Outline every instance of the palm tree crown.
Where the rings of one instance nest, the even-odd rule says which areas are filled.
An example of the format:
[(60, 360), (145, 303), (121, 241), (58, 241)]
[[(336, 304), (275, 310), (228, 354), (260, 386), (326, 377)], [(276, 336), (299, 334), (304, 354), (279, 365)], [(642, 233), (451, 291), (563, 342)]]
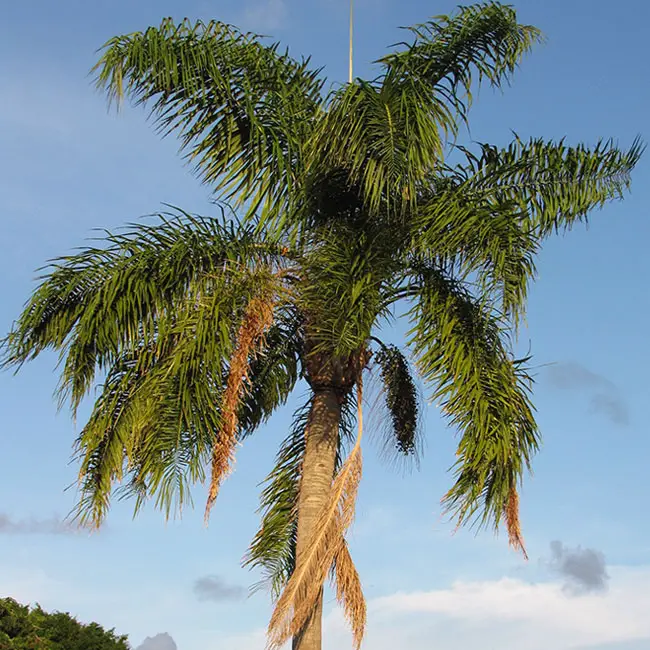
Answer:
[[(263, 522), (249, 549), (248, 564), (264, 568), (278, 602), (270, 628), (270, 644), (277, 648), (291, 635), (297, 648), (312, 648), (304, 630), (313, 625), (323, 582), (330, 569), (358, 645), (363, 635), (365, 608), (359, 580), (345, 542), (361, 470), (360, 438), (352, 431), (360, 422), (363, 373), (373, 368), (383, 387), (392, 447), (407, 458), (416, 454), (419, 407), (415, 373), (421, 377), (460, 436), (453, 484), (444, 501), (457, 520), (497, 526), (505, 519), (512, 544), (522, 549), (517, 488), (539, 444), (525, 359), (514, 359), (513, 341), (535, 270), (535, 257), (545, 237), (586, 220), (590, 210), (623, 195), (643, 148), (638, 140), (626, 151), (605, 140), (592, 147), (516, 137), (505, 149), (482, 143), (470, 149), (450, 144), (466, 121), (475, 86), (482, 81), (500, 88), (541, 35), (535, 28), (518, 24), (512, 7), (492, 3), (469, 6), (410, 29), (412, 39), (379, 60), (380, 74), (373, 80), (356, 79), (327, 93), (321, 71), (256, 37), (221, 23), (162, 22), (161, 27), (109, 40), (96, 67), (98, 83), (112, 99), (130, 98), (148, 106), (162, 134), (175, 133), (196, 172), (235, 212), (204, 219), (173, 208), (152, 225), (135, 225), (120, 234), (107, 234), (101, 245), (53, 261), (4, 344), (4, 365), (17, 367), (51, 347), (64, 359), (58, 396), (74, 410), (101, 376), (102, 391), (77, 441), (80, 477), (79, 517), (98, 526), (106, 515), (114, 487), (135, 498), (136, 510), (151, 497), (167, 516), (190, 500), (190, 486), (211, 476), (206, 516), (231, 465), (236, 444), (256, 430), (288, 397), (302, 377), (310, 386), (310, 398), (298, 412), (262, 493)], [(374, 338), (378, 324), (398, 313), (407, 314), (409, 355)], [(319, 502), (312, 488), (322, 479), (325, 489)]]

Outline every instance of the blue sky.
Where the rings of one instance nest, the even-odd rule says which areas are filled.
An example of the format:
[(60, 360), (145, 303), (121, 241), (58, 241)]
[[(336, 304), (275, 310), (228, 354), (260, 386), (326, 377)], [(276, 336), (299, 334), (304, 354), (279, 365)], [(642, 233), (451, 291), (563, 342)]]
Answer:
[[(650, 315), (646, 286), (650, 265), (647, 254), (650, 156), (645, 155), (634, 175), (632, 196), (593, 215), (590, 227), (548, 242), (539, 260), (539, 280), (532, 290), (524, 346), (530, 340), (539, 370), (535, 397), (545, 443), (522, 495), (522, 514), (531, 560), (526, 564), (508, 548), (506, 538), (462, 532), (454, 536), (440, 517), (439, 500), (450, 484), (445, 470), (453, 461), (454, 439), (433, 407), (426, 413), (427, 449), (419, 472), (404, 475), (381, 463), (369, 445), (352, 547), (371, 606), (366, 650), (401, 648), (456, 650), (478, 643), (503, 650), (640, 650), (650, 648), (650, 524), (645, 513), (650, 490), (646, 368), (650, 359), (644, 323)], [(143, 29), (167, 16), (223, 20), (280, 38), (295, 54), (310, 53), (333, 81), (346, 80), (347, 0), (157, 0), (3, 2), (0, 17), (0, 247), (0, 330), (6, 333), (32, 288), (35, 268), (80, 244), (98, 227), (114, 228), (171, 203), (205, 214), (211, 212), (207, 191), (184, 169), (172, 140), (161, 141), (146, 122), (144, 110), (126, 106), (118, 116), (92, 88), (88, 74), (98, 47), (115, 34)], [(0, 593), (113, 626), (149, 650), (194, 649), (254, 650), (261, 647), (270, 604), (264, 594), (241, 600), (240, 595), (257, 578), (239, 566), (256, 526), (257, 484), (270, 471), (276, 446), (286, 432), (291, 404), (240, 450), (235, 472), (222, 491), (207, 531), (202, 525), (200, 507), (168, 525), (152, 510), (132, 522), (129, 504), (116, 503), (105, 530), (94, 536), (62, 534), (58, 521), (73, 507), (76, 467), (68, 463), (77, 428), (65, 413), (57, 414), (53, 398), (55, 357), (43, 357), (16, 376), (0, 373), (0, 496)], [(649, 139), (650, 86), (644, 49), (650, 6), (643, 0), (612, 3), (599, 0), (517, 1), (521, 20), (541, 27), (548, 39), (526, 61), (505, 94), (483, 91), (472, 113), (472, 138), (506, 144), (511, 132), (589, 142), (611, 135), (627, 146), (638, 133)], [(402, 37), (396, 28), (451, 10), (455, 2), (412, 0), (357, 0), (356, 74), (371, 73), (369, 63)], [(329, 596), (326, 650), (347, 646), (349, 636)]]

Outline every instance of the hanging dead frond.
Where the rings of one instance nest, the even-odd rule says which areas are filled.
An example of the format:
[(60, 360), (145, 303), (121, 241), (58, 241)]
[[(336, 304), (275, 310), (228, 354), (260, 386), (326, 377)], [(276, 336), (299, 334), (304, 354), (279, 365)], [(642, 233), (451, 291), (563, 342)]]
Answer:
[(519, 514), (519, 496), (516, 488), (512, 487), (509, 494), (505, 510), (506, 525), (510, 544), (514, 549), (521, 551), (525, 559), (528, 560), (528, 556), (525, 547), (521, 526)]
[(309, 616), (317, 599), (324, 580), (343, 542), (343, 535), (353, 519), (357, 491), (361, 476), (362, 461), (360, 445), (356, 444), (333, 484), (331, 496), (323, 511), (313, 535), (308, 551), (302, 559), (301, 565), (296, 568), (277, 603), (268, 628), (269, 649), (280, 648), (290, 637), (299, 633)]
[(334, 560), (334, 576), (336, 583), (336, 592), (337, 600), (344, 610), (344, 614), (351, 628), (355, 650), (360, 649), (365, 630), (367, 610), (365, 598), (362, 589), (359, 575), (350, 554), (347, 543), (344, 539)]
[(330, 497), (324, 508), (312, 535), (307, 551), (296, 568), (277, 602), (268, 627), (268, 649), (275, 650), (280, 649), (289, 638), (298, 634), (306, 623), (316, 603), (326, 576), (345, 543), (344, 535), (353, 521), (357, 494), (362, 472), (361, 438), (363, 429), (362, 416), (362, 386), (360, 376), (357, 385), (357, 409), (358, 431), (357, 439), (353, 448), (333, 483)]
[(238, 414), (240, 403), (248, 376), (250, 357), (260, 348), (265, 331), (270, 327), (273, 321), (273, 304), (269, 299), (254, 297), (248, 305), (237, 335), (235, 348), (231, 358), (227, 382), (222, 401), (222, 426), (215, 438), (212, 455), (211, 479), (205, 513), (205, 522), (207, 523), (221, 484), (231, 468), (237, 436)]

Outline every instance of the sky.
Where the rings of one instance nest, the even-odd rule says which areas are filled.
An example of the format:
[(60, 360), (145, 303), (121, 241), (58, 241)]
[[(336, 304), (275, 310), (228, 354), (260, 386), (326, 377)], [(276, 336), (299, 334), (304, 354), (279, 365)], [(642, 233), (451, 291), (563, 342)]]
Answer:
[[(365, 649), (458, 650), (479, 645), (487, 650), (650, 650), (650, 527), (646, 497), (650, 493), (647, 373), (650, 354), (644, 322), (648, 321), (650, 154), (634, 171), (632, 195), (593, 214), (589, 225), (547, 242), (538, 262), (539, 279), (532, 289), (522, 344), (534, 354), (537, 379), (535, 398), (544, 444), (521, 493), (523, 526), (530, 557), (528, 563), (508, 547), (506, 536), (453, 530), (441, 516), (439, 500), (450, 485), (455, 439), (433, 406), (425, 413), (426, 447), (419, 471), (399, 472), (382, 461), (373, 445), (366, 446), (364, 477), (351, 544), (370, 608)], [(99, 0), (95, 1), (6, 0), (0, 10), (0, 331), (7, 332), (33, 287), (38, 266), (83, 244), (96, 228), (116, 228), (171, 203), (192, 212), (211, 214), (210, 194), (181, 163), (174, 140), (160, 140), (139, 107), (110, 112), (88, 77), (99, 47), (111, 36), (143, 29), (167, 16), (223, 20), (280, 39), (296, 55), (309, 53), (334, 83), (347, 77), (347, 0)], [(74, 506), (76, 469), (69, 456), (84, 413), (76, 424), (54, 404), (56, 358), (50, 354), (25, 367), (20, 374), (0, 373), (0, 595), (64, 611), (124, 633), (139, 650), (259, 650), (271, 607), (266, 593), (248, 596), (248, 588), (260, 577), (242, 568), (241, 559), (257, 528), (258, 484), (268, 473), (299, 396), (239, 450), (235, 471), (223, 488), (207, 529), (202, 524), (203, 487), (196, 487), (197, 509), (168, 524), (150, 508), (133, 521), (130, 504), (116, 502), (104, 528), (94, 535), (69, 530), (62, 519)], [(471, 116), (471, 139), (503, 145), (516, 133), (590, 143), (610, 135), (626, 147), (638, 133), (650, 139), (650, 86), (645, 53), (650, 7), (646, 0), (522, 0), (516, 3), (521, 21), (538, 25), (548, 37), (524, 62), (506, 92), (481, 91)], [(444, 0), (356, 0), (355, 74), (373, 75), (370, 63), (404, 36), (396, 29), (451, 10), (455, 3)], [(325, 650), (350, 647), (350, 637), (331, 592), (326, 593)], [(388, 333), (398, 341), (403, 329)]]

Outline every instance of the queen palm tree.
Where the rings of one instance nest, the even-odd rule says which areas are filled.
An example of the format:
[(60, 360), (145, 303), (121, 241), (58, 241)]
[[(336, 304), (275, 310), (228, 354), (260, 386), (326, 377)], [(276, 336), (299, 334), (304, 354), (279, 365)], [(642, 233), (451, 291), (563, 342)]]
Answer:
[[(518, 24), (513, 8), (493, 3), (470, 6), (411, 28), (412, 39), (377, 61), (380, 71), (374, 80), (355, 79), (325, 93), (321, 70), (229, 25), (164, 21), (159, 27), (109, 40), (96, 67), (98, 83), (114, 101), (126, 96), (151, 108), (151, 116), (163, 134), (177, 133), (188, 161), (223, 203), (217, 218), (196, 217), (174, 208), (153, 224), (135, 225), (71, 256), (55, 259), (4, 342), (4, 365), (17, 367), (48, 349), (58, 349), (63, 360), (59, 397), (75, 410), (98, 380), (102, 390), (76, 444), (80, 473), (79, 519), (96, 527), (106, 518), (114, 488), (135, 499), (136, 511), (150, 498), (169, 516), (191, 500), (190, 485), (209, 479), (206, 517), (229, 470), (236, 447), (283, 404), (302, 377), (310, 388), (262, 492), (262, 524), (250, 547), (247, 564), (262, 568), (276, 600), (268, 641), (276, 649), (292, 636), (295, 650), (319, 650), (321, 643), (322, 590), (329, 571), (359, 647), (365, 627), (365, 605), (359, 579), (345, 540), (361, 475), (362, 379), (370, 372), (384, 388), (388, 443), (399, 454), (414, 458), (418, 447), (418, 374), (460, 435), (453, 485), (444, 498), (448, 511), (459, 520), (497, 527), (505, 520), (511, 543), (525, 553), (518, 515), (518, 486), (539, 444), (526, 359), (515, 359), (514, 340), (542, 241), (585, 220), (592, 209), (623, 195), (642, 149), (638, 140), (626, 151), (605, 140), (592, 147), (516, 137), (505, 149), (478, 143), (471, 149), (451, 144), (467, 119), (475, 80), (501, 87), (540, 36), (536, 28)], [(379, 324), (402, 313), (409, 319), (408, 354), (375, 337)]]

